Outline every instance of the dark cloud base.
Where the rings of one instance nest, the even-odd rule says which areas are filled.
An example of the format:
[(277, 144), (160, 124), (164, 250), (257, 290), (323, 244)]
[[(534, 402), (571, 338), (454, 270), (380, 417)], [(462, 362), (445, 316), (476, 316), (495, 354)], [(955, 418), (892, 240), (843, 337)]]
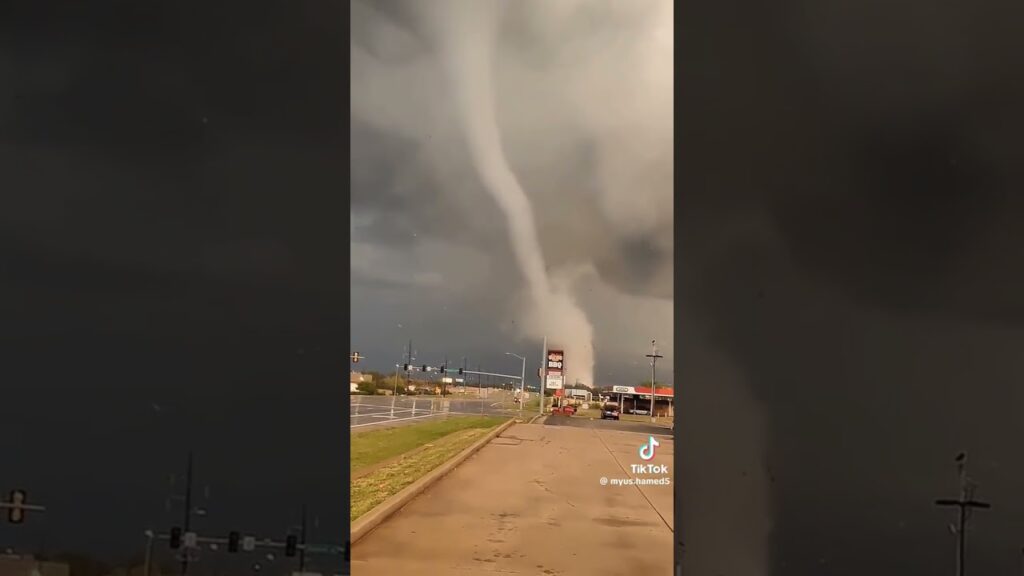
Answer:
[[(953, 518), (931, 505), (934, 498), (955, 495), (954, 454), (970, 449), (974, 476), (994, 510), (977, 516), (971, 538), (971, 570), (982, 574), (1019, 569), (1022, 466), (1016, 440), (1024, 431), (1017, 413), (1024, 274), (1017, 263), (1024, 248), (1021, 157), (1015, 140), (1023, 119), (1018, 105), (1024, 77), (1011, 62), (1024, 45), (1000, 23), (1020, 17), (1020, 7), (958, 3), (929, 8), (926, 15), (912, 7), (772, 5), (770, 13), (748, 6), (708, 3), (681, 10), (678, 52), (686, 89), (677, 94), (682, 182), (677, 203), (677, 310), (688, 318), (677, 341), (710, 341), (739, 365), (769, 419), (767, 462), (775, 514), (770, 546), (772, 575), (940, 573), (953, 567), (954, 543), (945, 526)], [(712, 518), (687, 516), (684, 504), (682, 526), (695, 534)], [(683, 421), (698, 420), (700, 407), (684, 403)], [(686, 383), (689, 360), (681, 349), (680, 380)], [(684, 423), (685, 436), (715, 442)], [(686, 493), (685, 498), (729, 498), (727, 494)], [(707, 556), (731, 554), (726, 548), (703, 552)]]

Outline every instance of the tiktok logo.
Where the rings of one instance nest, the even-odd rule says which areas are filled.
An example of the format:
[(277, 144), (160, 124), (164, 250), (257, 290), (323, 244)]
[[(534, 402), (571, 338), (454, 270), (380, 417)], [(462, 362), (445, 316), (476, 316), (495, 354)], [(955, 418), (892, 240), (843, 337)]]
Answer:
[(639, 455), (642, 460), (647, 461), (652, 460), (655, 455), (655, 449), (661, 444), (652, 436), (650, 436), (648, 442), (641, 445), (639, 449)]

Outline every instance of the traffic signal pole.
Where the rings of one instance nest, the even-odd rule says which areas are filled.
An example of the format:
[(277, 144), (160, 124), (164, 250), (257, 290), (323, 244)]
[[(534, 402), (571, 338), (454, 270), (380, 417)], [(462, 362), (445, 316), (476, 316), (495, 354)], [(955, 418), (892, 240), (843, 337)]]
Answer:
[(11, 490), (9, 497), (9, 501), (5, 502), (0, 501), (0, 509), (6, 509), (8, 512), (8, 522), (14, 524), (19, 524), (24, 522), (25, 512), (31, 511), (36, 512), (45, 512), (47, 507), (40, 505), (27, 504), (27, 493), (23, 490)]
[[(258, 539), (252, 536), (247, 536), (246, 539), (251, 541), (251, 548), (243, 548), (248, 553), (258, 548), (281, 549), (286, 550), (286, 556), (291, 557), (298, 555), (298, 551), (303, 550), (312, 554), (339, 554), (343, 552), (344, 547), (339, 545), (319, 544), (300, 544), (295, 536), (290, 536), (284, 541), (279, 541), (268, 538)], [(225, 545), (230, 542), (230, 538), (206, 536), (195, 534), (194, 541), (198, 544), (210, 544)], [(153, 534), (150, 538), (154, 540), (169, 541), (172, 537), (168, 534)]]

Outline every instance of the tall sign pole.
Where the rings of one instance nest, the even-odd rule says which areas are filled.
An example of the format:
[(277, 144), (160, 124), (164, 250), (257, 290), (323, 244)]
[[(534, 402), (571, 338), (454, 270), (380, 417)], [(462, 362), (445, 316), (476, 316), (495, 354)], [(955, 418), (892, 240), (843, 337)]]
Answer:
[(543, 415), (544, 411), (544, 404), (547, 367), (547, 337), (545, 336), (543, 340), (543, 350), (541, 360), (539, 395), (539, 415)]

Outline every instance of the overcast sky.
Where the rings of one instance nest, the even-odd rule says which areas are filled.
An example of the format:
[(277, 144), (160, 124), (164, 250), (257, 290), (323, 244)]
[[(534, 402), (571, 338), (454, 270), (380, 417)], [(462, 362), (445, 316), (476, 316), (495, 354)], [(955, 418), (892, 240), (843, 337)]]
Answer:
[[(599, 384), (635, 384), (651, 378), (646, 355), (654, 338), (666, 357), (659, 364), (659, 381), (672, 382), (672, 176), (672, 3), (666, 0), (625, 2), (532, 1), (504, 3), (493, 50), (498, 126), (510, 166), (531, 201), (543, 253), (552, 281), (566, 283), (594, 328), (595, 382)], [(543, 331), (528, 328), (528, 290), (511, 248), (507, 222), (475, 169), (460, 124), (453, 88), (441, 65), (431, 23), (408, 2), (353, 2), (352, 7), (352, 342), (368, 360), (359, 366), (392, 371), (412, 338), (418, 362), (436, 365), (447, 355), (451, 363), (478, 365), (489, 371), (519, 374), (521, 363), (504, 352), (528, 356), (527, 372), (535, 374), (541, 360)], [(567, 350), (567, 379), (580, 376), (580, 360)]]
[(982, 3), (770, 3), (709, 2), (690, 5), (680, 35), (679, 143), (678, 282), (681, 405), (683, 528), (691, 574), (772, 574), (782, 576), (952, 574), (955, 567), (955, 541), (947, 528), (956, 513), (934, 507), (935, 498), (956, 497), (955, 455), (966, 449), (980, 498), (993, 503), (993, 510), (976, 514), (969, 538), (971, 574), (1011, 574), (1019, 570), (1024, 539), (1024, 461), (1021, 456), (1024, 345), (1024, 200), (1020, 143), (1024, 74), (1016, 62), (1024, 44), (1014, 25), (1024, 14)]
[(196, 450), (196, 487), (210, 485), (209, 517), (195, 526), (225, 537), (229, 529), (282, 538), (303, 502), (322, 519), (316, 539), (338, 542), (343, 522), (342, 391), (347, 323), (345, 244), (344, 151), (345, 45), (344, 7), (332, 10), (287, 3), (274, 11), (245, 11), (204, 3), (201, 12), (183, 5), (85, 4), (73, 2), (0, 12), (0, 163), (0, 360), (3, 397), (0, 424), (0, 494), (19, 487), (50, 510), (21, 527), (0, 525), (0, 545), (23, 550), (78, 550), (115, 558), (142, 553), (146, 527), (165, 531), (180, 519), (181, 504), (165, 514), (165, 497), (181, 490), (188, 449)]

